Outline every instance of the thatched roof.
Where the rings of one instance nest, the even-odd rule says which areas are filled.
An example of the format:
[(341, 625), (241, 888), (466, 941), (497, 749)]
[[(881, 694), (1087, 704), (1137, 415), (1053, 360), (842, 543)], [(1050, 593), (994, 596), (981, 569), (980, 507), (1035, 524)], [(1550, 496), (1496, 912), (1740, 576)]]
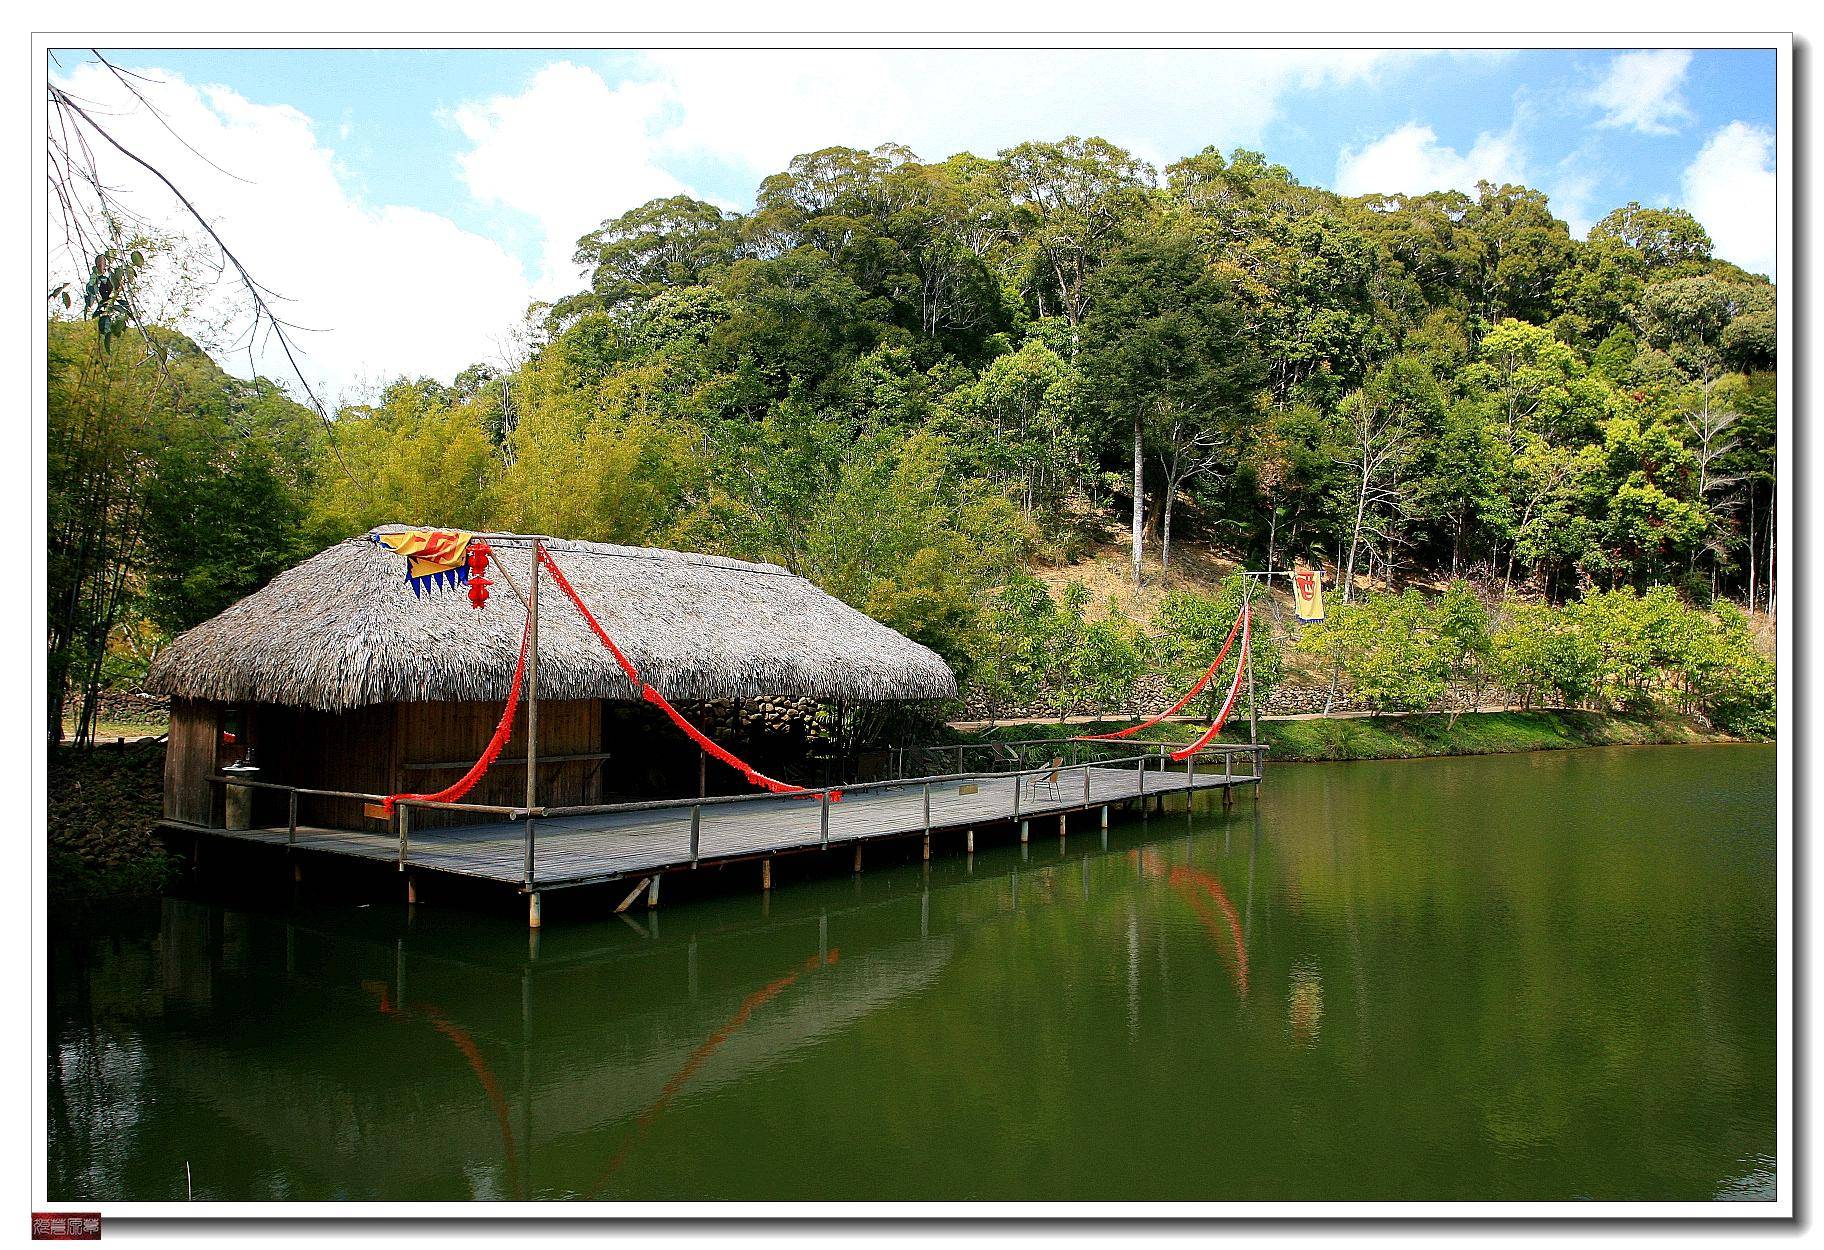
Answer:
[[(344, 541), (274, 578), (267, 586), (174, 640), (153, 663), (148, 684), (160, 694), (225, 702), (271, 702), (335, 711), (388, 702), (505, 699), (526, 615), (498, 576), (486, 608), (475, 610), (460, 587), (414, 597), (404, 579), (405, 559), (361, 536)], [(645, 678), (670, 699), (687, 701), (777, 695), (872, 701), (953, 697), (955, 676), (938, 655), (778, 567), (703, 555), (584, 542), (549, 541), (547, 547), (596, 617)], [(540, 585), (539, 678), (541, 699), (637, 698), (622, 672), (547, 573)], [(531, 548), (521, 535), (486, 535), (522, 591), (527, 587)]]

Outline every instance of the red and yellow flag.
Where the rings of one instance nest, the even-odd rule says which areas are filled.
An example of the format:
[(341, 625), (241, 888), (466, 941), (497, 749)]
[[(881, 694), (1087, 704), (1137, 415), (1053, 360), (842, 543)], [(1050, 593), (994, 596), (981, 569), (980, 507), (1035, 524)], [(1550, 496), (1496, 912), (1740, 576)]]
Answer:
[(1321, 569), (1314, 569), (1299, 563), (1294, 569), (1292, 577), (1296, 614), (1301, 621), (1313, 622), (1325, 620)]
[(472, 534), (462, 531), (410, 530), (397, 533), (371, 533), (371, 540), (408, 558), (407, 578), (415, 594), (441, 586), (461, 584), (468, 580), (467, 553)]

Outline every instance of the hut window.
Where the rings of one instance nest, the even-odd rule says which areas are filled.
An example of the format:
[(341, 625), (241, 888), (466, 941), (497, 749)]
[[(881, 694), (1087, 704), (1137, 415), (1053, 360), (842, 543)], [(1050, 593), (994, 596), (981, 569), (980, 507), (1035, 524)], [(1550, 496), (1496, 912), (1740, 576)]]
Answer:
[(230, 705), (223, 708), (218, 719), (217, 767), (240, 763), (247, 757), (251, 741), (250, 726), (250, 717), (247, 709), (237, 705)]

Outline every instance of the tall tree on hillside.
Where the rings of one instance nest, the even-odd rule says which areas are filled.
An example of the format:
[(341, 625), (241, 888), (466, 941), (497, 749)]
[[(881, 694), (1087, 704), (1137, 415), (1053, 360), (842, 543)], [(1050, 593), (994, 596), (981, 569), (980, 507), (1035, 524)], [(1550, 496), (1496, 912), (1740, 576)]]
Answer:
[(1162, 471), (1162, 568), (1169, 562), (1169, 526), (1176, 492), (1186, 481), (1235, 466), (1249, 429), (1259, 417), (1266, 370), (1248, 335), (1231, 285), (1210, 267), (1189, 230), (1168, 220), (1153, 228), (1132, 231), (1091, 280), (1091, 317), (1083, 323), (1083, 370), (1107, 412), (1127, 411), (1131, 415), (1134, 496), (1131, 544), (1136, 587), (1142, 576), (1145, 450), (1152, 444)]
[(1058, 143), (1025, 143), (999, 153), (1006, 194), (1014, 208), (1014, 226), (1026, 267), (1025, 283), (1040, 316), (1062, 314), (1073, 328), (1081, 324), (1090, 306), (1089, 278), (1119, 241), (1124, 225), (1144, 212), (1154, 177), (1153, 167), (1104, 139), (1070, 137)]
[(1333, 459), (1349, 473), (1351, 504), (1350, 538), (1342, 578), (1344, 602), (1350, 602), (1363, 533), (1394, 543), (1397, 524), (1410, 505), (1414, 483), (1410, 474), (1411, 460), (1426, 435), (1437, 428), (1443, 413), (1442, 393), (1424, 363), (1410, 357), (1398, 357), (1381, 368), (1339, 406), (1332, 428)]
[(737, 258), (739, 245), (734, 216), (709, 203), (682, 195), (655, 199), (606, 222), (578, 240), (573, 262), (587, 271), (592, 293), (600, 307), (610, 309), (629, 299), (643, 298), (665, 288), (698, 285)]

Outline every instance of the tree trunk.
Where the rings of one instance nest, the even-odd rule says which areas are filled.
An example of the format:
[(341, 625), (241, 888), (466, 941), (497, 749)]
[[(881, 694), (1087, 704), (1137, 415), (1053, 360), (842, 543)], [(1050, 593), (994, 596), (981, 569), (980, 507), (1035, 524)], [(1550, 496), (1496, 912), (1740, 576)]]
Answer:
[(1351, 602), (1353, 586), (1353, 578), (1361, 529), (1365, 513), (1366, 494), (1369, 484), (1369, 472), (1364, 467), (1358, 498), (1358, 503), (1343, 582), (1343, 602)]
[(1142, 584), (1142, 568), (1144, 505), (1143, 417), (1136, 411), (1133, 429), (1133, 479), (1132, 558), (1135, 589), (1139, 590)]
[(1770, 616), (1774, 614), (1776, 589), (1775, 570), (1775, 552), (1777, 537), (1777, 482), (1770, 490), (1770, 500), (1767, 529), (1767, 569), (1765, 582), (1767, 606), (1767, 611)]
[(1756, 565), (1755, 492), (1752, 482), (1747, 493), (1748, 513), (1748, 537), (1746, 557), (1746, 567), (1747, 585), (1746, 602), (1749, 612), (1754, 611), (1756, 596)]

